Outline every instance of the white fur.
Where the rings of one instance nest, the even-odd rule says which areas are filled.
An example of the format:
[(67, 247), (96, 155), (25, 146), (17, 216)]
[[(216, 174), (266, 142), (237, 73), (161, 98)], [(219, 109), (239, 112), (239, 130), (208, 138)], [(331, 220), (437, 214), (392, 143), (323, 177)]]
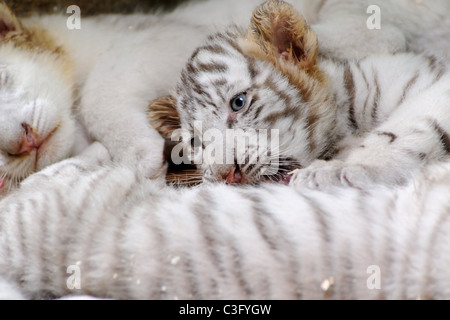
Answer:
[[(378, 187), (361, 192), (351, 188), (333, 188), (323, 192), (302, 187), (271, 185), (253, 189), (220, 185), (204, 185), (198, 188), (181, 190), (162, 188), (152, 180), (139, 178), (130, 168), (105, 165), (108, 160), (101, 145), (94, 145), (91, 152), (103, 154), (94, 164), (92, 154), (60, 162), (26, 179), (21, 188), (0, 202), (1, 220), (0, 243), (0, 275), (10, 281), (0, 283), (3, 298), (29, 298), (59, 297), (65, 295), (89, 295), (106, 298), (131, 299), (363, 299), (381, 298), (388, 299), (449, 298), (448, 282), (450, 278), (448, 267), (448, 219), (450, 168), (449, 163), (429, 167), (402, 189)], [(71, 289), (66, 285), (72, 274), (65, 272), (70, 265), (80, 266), (81, 289)], [(371, 266), (379, 267), (381, 287), (371, 288)]]
[[(72, 84), (62, 80), (59, 71), (53, 65), (53, 56), (46, 54), (38, 54), (14, 49), (9, 45), (0, 46), (2, 83), (0, 89), (0, 130), (2, 134), (0, 141), (0, 178), (5, 178), (7, 183), (13, 183), (15, 179), (20, 180), (35, 171), (41, 169), (70, 155), (76, 140), (76, 124), (72, 111), (73, 99)], [(17, 158), (7, 155), (17, 151), (23, 139), (23, 123), (29, 124), (40, 137), (51, 136), (40, 149), (38, 157), (34, 159), (34, 153), (27, 157)]]
[[(354, 64), (349, 64), (353, 71), (355, 86), (355, 94), (354, 112), (358, 127), (356, 134), (348, 130), (348, 104), (337, 104), (337, 129), (335, 134), (344, 138), (336, 143), (340, 151), (332, 162), (319, 161), (295, 174), (292, 183), (297, 184), (305, 184), (311, 187), (323, 188), (331, 184), (342, 183), (364, 188), (370, 182), (393, 184), (403, 183), (409, 179), (412, 174), (427, 164), (447, 159), (446, 146), (442, 144), (440, 133), (433, 129), (433, 123), (438, 124), (447, 135), (450, 131), (449, 103), (450, 99), (450, 69), (441, 60), (442, 76), (436, 77), (436, 72), (430, 72), (430, 59), (412, 54), (399, 54), (395, 55), (372, 55), (358, 62), (358, 67)], [(344, 87), (344, 65), (327, 62), (322, 66), (331, 78), (332, 87), (337, 96), (337, 101), (343, 101), (348, 94)], [(371, 112), (373, 104), (376, 84), (380, 92), (377, 104), (377, 121), (373, 120)], [(379, 132), (393, 134), (397, 137), (393, 142), (389, 136), (379, 134)], [(405, 90), (410, 80), (415, 79), (409, 89)], [(367, 89), (363, 76), (370, 83)], [(403, 89), (407, 94), (402, 97)], [(423, 160), (418, 156), (423, 155)]]
[[(302, 268), (303, 297), (327, 297), (320, 284), (334, 275), (335, 298), (372, 297), (382, 294), (387, 298), (448, 297), (448, 278), (447, 233), (443, 232), (431, 253), (427, 244), (442, 219), (437, 215), (433, 216), (415, 232), (411, 226), (426, 212), (445, 212), (448, 207), (448, 165), (428, 170), (423, 176), (403, 189), (369, 191), (369, 196), (344, 188), (336, 188), (325, 193), (277, 186), (249, 191), (223, 186), (215, 186), (209, 191), (224, 210), (212, 213), (223, 229), (218, 240), (225, 251), (219, 251), (226, 263), (225, 274), (213, 269), (214, 265), (196, 231), (198, 227), (197, 213), (192, 205), (202, 189), (177, 191), (160, 189), (153, 181), (135, 181), (136, 173), (128, 168), (116, 167), (99, 168), (75, 159), (71, 159), (49, 167), (25, 181), (23, 188), (1, 201), (0, 274), (23, 275), (28, 284), (21, 290), (35, 297), (50, 291), (56, 295), (66, 294), (66, 264), (87, 261), (97, 267), (86, 272), (90, 280), (83, 289), (88, 293), (123, 298), (190, 298), (194, 297), (241, 298), (275, 298), (298, 297), (297, 287), (284, 276), (297, 258)], [(161, 141), (148, 127), (143, 112), (148, 101), (169, 92), (184, 61), (213, 23), (218, 23), (226, 12), (245, 24), (253, 6), (243, 9), (241, 2), (210, 1), (180, 9), (164, 18), (157, 16), (132, 16), (128, 18), (83, 19), (82, 30), (67, 31), (64, 17), (39, 18), (75, 59), (78, 85), (83, 85), (81, 115), (93, 137), (103, 141), (113, 158), (141, 169), (148, 176), (154, 176), (160, 168)], [(58, 77), (32, 77), (37, 74), (52, 74), (52, 69), (47, 67), (48, 60), (35, 60), (32, 66), (14, 62), (17, 56), (1, 48), (0, 52), (16, 71), (10, 79), (22, 79), (7, 92), (0, 88), (0, 99), (11, 102), (6, 107), (29, 106), (29, 101), (18, 88), (25, 88), (39, 97), (45, 107), (56, 105), (65, 118), (72, 102)], [(280, 220), (290, 241), (278, 243), (278, 250), (271, 250), (258, 233), (249, 214), (252, 209), (241, 193), (257, 193), (269, 202), (261, 203)], [(446, 52), (446, 30), (413, 15), (407, 15), (414, 23), (405, 25), (408, 47), (424, 50), (420, 45), (433, 28), (442, 31), (434, 42)], [(28, 235), (26, 246), (34, 255), (25, 259), (17, 242), (11, 248), (14, 255), (6, 256), (4, 241), (15, 238), (18, 227), (14, 211), (23, 203), (27, 210), (23, 217), (30, 229), (24, 230)], [(236, 241), (247, 255), (243, 268), (244, 276), (254, 295), (244, 291), (234, 273), (237, 265), (229, 239)], [(382, 291), (368, 291), (366, 285), (367, 276), (366, 267), (371, 264), (379, 264), (387, 277)], [(94, 242), (63, 242), (58, 238), (72, 235), (65, 230), (81, 229), (96, 235), (98, 226), (104, 224), (107, 231)], [(324, 206), (319, 212), (332, 220), (330, 232), (336, 241), (330, 246), (318, 232), (317, 209), (311, 208), (311, 199)], [(186, 269), (178, 268), (177, 263), (180, 252), (186, 253), (200, 278), (201, 285), (194, 289)], [(8, 281), (0, 284), (1, 297), (20, 298), (17, 286)], [(40, 254), (50, 259), (44, 275), (50, 282), (42, 282), (34, 259)], [(385, 263), (386, 250), (393, 247), (396, 251), (392, 261), (413, 261), (414, 268), (408, 269), (406, 263), (393, 266)], [(404, 34), (396, 33), (386, 41), (395, 50), (404, 47)], [(42, 217), (52, 217), (43, 242), (38, 240)], [(362, 54), (386, 48), (377, 38), (375, 42), (368, 41)], [(305, 8), (315, 22), (328, 20), (312, 5)], [(16, 130), (13, 121), (1, 121), (2, 138)], [(102, 166), (107, 161), (108, 153), (101, 149), (88, 151), (87, 160), (102, 155)], [(346, 283), (348, 259), (355, 259), (352, 265), (358, 267), (351, 282)], [(158, 240), (162, 233), (170, 237), (166, 252), (158, 252)], [(100, 176), (105, 178), (86, 199), (86, 190), (93, 179)], [(342, 39), (340, 33), (323, 42), (337, 49)], [(371, 239), (361, 228), (361, 220), (369, 216)], [(79, 207), (85, 199), (90, 201), (83, 219), (79, 219)], [(124, 286), (117, 286), (113, 280), (122, 275), (129, 276)], [(60, 138), (69, 146), (73, 125)], [(131, 216), (126, 233), (118, 218)], [(333, 31), (348, 25), (329, 20)], [(117, 260), (117, 247), (129, 260)], [(58, 256), (68, 254), (68, 260), (61, 265)], [(417, 237), (415, 250), (411, 255), (411, 240)], [(148, 29), (140, 31), (130, 30), (138, 27), (140, 22)], [(119, 265), (123, 273), (115, 276), (114, 269)], [(357, 14), (364, 22), (367, 15), (358, 10)], [(123, 235), (123, 243), (114, 242), (118, 235)], [(357, 48), (361, 43), (360, 38), (349, 36), (350, 41), (356, 38)], [(322, 41), (331, 28), (323, 28)], [(133, 190), (131, 198), (123, 198), (128, 190)], [(405, 14), (400, 10), (395, 10), (393, 16)], [(160, 291), (149, 291), (158, 284)], [(418, 39), (410, 35), (423, 32)], [(47, 115), (50, 124), (55, 114)], [(61, 212), (71, 219), (61, 219)], [(425, 22), (421, 28), (416, 22)], [(28, 55), (24, 61), (33, 61)], [(273, 291), (265, 292), (268, 285)], [(42, 203), (45, 198), (52, 203)], [(389, 30), (385, 23), (382, 30)]]

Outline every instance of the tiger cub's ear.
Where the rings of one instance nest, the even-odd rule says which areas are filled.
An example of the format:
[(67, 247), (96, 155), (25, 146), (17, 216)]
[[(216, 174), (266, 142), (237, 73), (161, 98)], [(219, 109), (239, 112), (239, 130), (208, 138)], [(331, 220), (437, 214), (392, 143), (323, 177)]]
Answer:
[(282, 65), (286, 63), (293, 64), (298, 68), (307, 71), (312, 68), (317, 64), (318, 46), (316, 34), (310, 29), (305, 20), (294, 8), (293, 6), (285, 2), (276, 0), (270, 0), (257, 7), (253, 13), (247, 35), (244, 45), (249, 53), (260, 59), (268, 60), (276, 66)]
[(147, 117), (153, 127), (165, 138), (170, 140), (173, 131), (180, 128), (180, 121), (178, 113), (176, 109), (176, 100), (173, 96), (168, 96), (157, 99), (151, 102), (148, 107), (147, 113)]
[(22, 32), (22, 27), (19, 21), (4, 2), (0, 2), (0, 41), (10, 36), (11, 33), (17, 34)]

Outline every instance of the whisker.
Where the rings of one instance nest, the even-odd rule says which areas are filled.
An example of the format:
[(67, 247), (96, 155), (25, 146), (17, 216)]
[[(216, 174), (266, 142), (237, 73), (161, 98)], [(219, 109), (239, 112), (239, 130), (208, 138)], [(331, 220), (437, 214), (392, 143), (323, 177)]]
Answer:
[(197, 185), (202, 183), (203, 179), (203, 178), (199, 170), (193, 169), (185, 169), (187, 170), (183, 170), (174, 172), (168, 172), (166, 176), (166, 181), (168, 185), (176, 187), (179, 186), (186, 186), (188, 187)]

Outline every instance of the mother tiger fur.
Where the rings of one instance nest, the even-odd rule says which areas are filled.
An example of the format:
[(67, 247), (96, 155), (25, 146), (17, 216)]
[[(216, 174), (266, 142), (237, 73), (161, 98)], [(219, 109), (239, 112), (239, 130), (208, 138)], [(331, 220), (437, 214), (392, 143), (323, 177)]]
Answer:
[[(450, 256), (448, 252), (450, 219), (450, 162), (426, 169), (421, 176), (404, 187), (395, 189), (380, 187), (364, 191), (348, 188), (331, 188), (325, 192), (281, 185), (267, 185), (257, 188), (206, 185), (196, 188), (177, 190), (165, 188), (125, 167), (110, 166), (105, 158), (92, 163), (92, 154), (108, 154), (100, 145), (93, 145), (88, 156), (66, 160), (26, 179), (20, 190), (0, 201), (0, 273), (3, 278), (1, 298), (51, 298), (74, 294), (86, 294), (103, 298), (126, 299), (412, 299), (420, 298), (449, 299)], [(71, 289), (69, 266), (77, 266), (80, 272), (79, 289)]]

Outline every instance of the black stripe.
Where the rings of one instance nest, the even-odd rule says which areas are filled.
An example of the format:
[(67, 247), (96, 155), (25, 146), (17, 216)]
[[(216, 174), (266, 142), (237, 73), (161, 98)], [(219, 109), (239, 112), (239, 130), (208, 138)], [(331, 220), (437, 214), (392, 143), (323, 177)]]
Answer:
[[(436, 282), (443, 278), (443, 274), (447, 271), (446, 268), (449, 267), (441, 264), (432, 264), (431, 262), (433, 258), (435, 260), (440, 258), (440, 256), (437, 252), (436, 243), (444, 243), (448, 238), (448, 227), (450, 217), (448, 213), (450, 212), (450, 208), (448, 204), (442, 209), (442, 213), (439, 217), (439, 219), (434, 226), (434, 230), (431, 234), (431, 237), (429, 245), (426, 251), (428, 253), (428, 257), (426, 259), (429, 263), (429, 271), (424, 274), (428, 275), (427, 280), (431, 282), (430, 276), (435, 274), (434, 281)], [(437, 284), (433, 283), (426, 288), (437, 288), (442, 282)], [(438, 266), (441, 270), (433, 270), (432, 266)], [(439, 241), (439, 236), (441, 236), (441, 241)], [(443, 298), (438, 296), (436, 298)], [(428, 292), (432, 291), (429, 289)]]
[[(167, 267), (164, 263), (168, 258), (170, 240), (165, 231), (169, 227), (163, 224), (162, 219), (159, 218), (161, 213), (158, 204), (160, 201), (158, 197), (153, 194), (148, 194), (146, 197), (147, 201), (145, 202), (149, 205), (149, 211), (147, 212), (147, 216), (151, 223), (150, 222), (151, 233), (156, 240), (158, 244), (155, 249), (155, 255), (160, 262), (159, 267), (158, 277), (154, 280), (155, 282), (148, 283), (149, 286), (148, 291), (153, 293), (149, 295), (158, 299), (165, 299), (169, 298), (167, 295), (169, 290), (176, 284), (173, 284), (171, 275), (173, 270), (173, 266)], [(124, 237), (124, 233), (120, 232), (121, 227), (119, 227), (117, 231), (118, 237)], [(180, 255), (180, 260), (184, 261), (185, 257)], [(164, 285), (167, 290), (161, 290)], [(133, 191), (132, 187), (129, 191)], [(167, 275), (164, 278), (163, 275)]]
[[(216, 94), (219, 98), (220, 99), (225, 103), (229, 102), (225, 100), (229, 100), (225, 97), (225, 91), (220, 88), (216, 87), (215, 90)], [(216, 108), (214, 109), (218, 109), (218, 108), (212, 101), (211, 99), (210, 105), (212, 105)]]
[[(349, 251), (350, 245), (344, 248), (348, 253), (339, 255), (342, 262), (340, 264), (344, 265), (343, 272), (339, 274), (337, 279), (334, 280), (339, 284), (339, 294), (344, 293), (346, 294), (342, 297), (349, 300), (353, 300), (359, 298), (355, 294), (355, 290), (354, 286), (355, 280), (355, 273), (353, 264), (352, 260), (353, 256)], [(326, 294), (326, 298), (332, 296), (333, 291), (329, 292), (327, 290)], [(340, 295), (335, 297), (338, 300)]]
[(214, 80), (212, 83), (213, 86), (218, 87), (223, 87), (227, 85), (228, 84), (228, 80), (225, 78), (219, 78), (221, 79)]
[(199, 228), (205, 244), (207, 252), (211, 258), (213, 263), (222, 277), (225, 277), (226, 273), (223, 259), (219, 253), (222, 252), (221, 247), (223, 243), (219, 240), (222, 233), (216, 222), (214, 216), (210, 213), (217, 211), (217, 204), (211, 200), (212, 198), (207, 189), (203, 189), (198, 192), (197, 202), (194, 203), (192, 207), (192, 211), (197, 218), (199, 224)]
[[(157, 292), (160, 287), (157, 281), (146, 287), (145, 296), (135, 296), (135, 292), (143, 292), (140, 290), (132, 290), (136, 285), (133, 270), (135, 255), (140, 257), (140, 252), (132, 250), (126, 246), (128, 238), (133, 232), (132, 228), (134, 225), (135, 221), (144, 221), (154, 216), (138, 210), (139, 217), (136, 213), (131, 216), (127, 214), (121, 214), (119, 218), (114, 220), (114, 231), (101, 235), (97, 238), (109, 239), (115, 243), (111, 252), (104, 252), (104, 254), (115, 259), (107, 262), (109, 267), (103, 277), (108, 284), (108, 288), (99, 288), (108, 294), (107, 298), (124, 299), (132, 299), (153, 298), (157, 297)], [(83, 252), (88, 259), (92, 256), (90, 247), (86, 249), (82, 248)], [(151, 247), (155, 255), (157, 250), (161, 250), (158, 242), (158, 246)], [(149, 285), (143, 278), (139, 286)], [(126, 208), (126, 204), (121, 204), (120, 208)], [(150, 226), (153, 231), (154, 226), (151, 224), (145, 224)], [(146, 203), (153, 203), (151, 199)], [(95, 285), (99, 285), (93, 281), (91, 282)], [(152, 231), (152, 235), (158, 234)], [(120, 210), (122, 213), (127, 211)], [(92, 228), (93, 231), (98, 228)]]
[(264, 106), (263, 104), (256, 104), (255, 106), (255, 103), (259, 101), (259, 97), (256, 92), (252, 97), (252, 100), (250, 105), (248, 109), (248, 112), (252, 113), (252, 117), (255, 121), (259, 120), (260, 115), (262, 110)]
[[(183, 258), (183, 262), (185, 273), (184, 273), (187, 279), (188, 279), (189, 285), (191, 289), (192, 298), (200, 300), (207, 298), (202, 296), (199, 282), (202, 278), (204, 281), (205, 275), (199, 275), (197, 271), (196, 273), (195, 267), (193, 261), (196, 261), (196, 259), (191, 257), (191, 253), (187, 253), (184, 259)], [(186, 299), (189, 297), (183, 297), (182, 298)]]
[(237, 280), (239, 285), (242, 289), (245, 294), (246, 294), (247, 298), (251, 298), (254, 294), (254, 292), (251, 287), (246, 278), (244, 270), (242, 260), (243, 262), (243, 255), (239, 250), (235, 243), (230, 243), (230, 247), (232, 251), (232, 259), (233, 265), (232, 272)]
[(211, 44), (203, 46), (197, 48), (193, 53), (190, 58), (191, 61), (195, 59), (196, 59), (200, 52), (205, 51), (216, 54), (222, 55), (226, 55), (227, 53), (227, 51), (219, 44)]
[[(296, 297), (296, 299), (301, 299), (303, 294), (302, 284), (299, 278), (299, 275), (301, 267), (297, 256), (295, 246), (286, 235), (288, 234), (274, 215), (263, 206), (264, 202), (258, 195), (246, 194), (247, 198), (251, 200), (253, 209), (253, 220), (258, 231), (261, 237), (271, 250), (277, 260), (279, 260), (279, 253), (283, 252), (287, 253), (287, 268), (286, 276), (293, 285), (295, 289), (293, 293)], [(283, 260), (278, 262), (283, 263)]]
[(225, 48), (218, 44), (210, 44), (212, 45), (207, 45), (200, 48), (202, 49), (209, 52), (220, 55), (227, 55), (228, 53)]
[[(424, 225), (428, 225), (423, 221), (429, 220), (430, 216), (427, 214), (430, 210), (426, 210), (425, 206), (427, 202), (426, 199), (422, 193), (423, 189), (419, 189), (415, 192), (420, 196), (416, 201), (421, 203), (420, 208), (417, 209), (422, 213), (415, 219), (415, 223), (407, 230), (410, 230), (408, 240), (405, 242), (407, 246), (404, 250), (399, 251), (402, 253), (397, 258), (398, 263), (401, 267), (397, 276), (399, 277), (403, 277), (403, 281), (400, 283), (404, 284), (399, 298), (403, 300), (409, 296), (406, 293), (407, 289), (408, 279), (410, 275), (408, 271), (411, 267), (411, 253), (422, 247), (420, 240), (423, 238), (419, 236), (422, 233), (419, 231), (423, 230)], [(398, 203), (398, 195), (393, 201), (393, 207), (391, 216), (396, 214), (395, 210)], [(397, 275), (393, 274), (393, 278)], [(390, 269), (389, 272), (393, 273)], [(426, 248), (423, 249), (427, 250)]]
[[(375, 215), (371, 214), (370, 210), (364, 210), (364, 208), (367, 208), (370, 201), (373, 196), (373, 193), (371, 193), (366, 190), (354, 189), (358, 191), (357, 203), (357, 207), (359, 212), (357, 216), (361, 217), (360, 223), (364, 226), (366, 236), (364, 241), (366, 245), (365, 251), (370, 254), (368, 254), (370, 261), (370, 265), (378, 265), (381, 263), (377, 260), (375, 246), (378, 246), (377, 238), (379, 231), (378, 229), (373, 227), (376, 225), (379, 218)], [(356, 292), (354, 290), (353, 294)]]
[[(105, 177), (111, 173), (107, 170), (103, 170), (98, 174), (89, 176), (90, 181), (87, 187), (83, 188), (84, 193), (76, 208), (70, 208), (74, 211), (71, 217), (75, 221), (84, 221), (84, 215), (88, 213), (87, 209), (92, 203), (92, 197), (95, 197), (95, 190), (97, 189), (100, 182), (104, 181)], [(67, 248), (74, 248), (83, 247), (83, 238), (78, 234), (85, 229), (80, 228), (76, 223), (72, 223), (67, 229), (66, 235), (63, 238), (62, 245)], [(73, 257), (70, 250), (63, 250), (61, 255), (62, 267), (66, 268), (77, 261), (68, 261)], [(65, 289), (67, 293), (72, 293), (67, 286)], [(85, 272), (82, 273), (84, 276)]]
[(419, 74), (417, 71), (416, 74), (408, 81), (403, 90), (402, 93), (401, 97), (398, 103), (397, 102), (397, 106), (401, 104), (405, 99), (407, 95), (411, 89), (414, 84), (416, 83), (419, 78)]
[(375, 94), (373, 102), (371, 115), (373, 124), (376, 125), (378, 121), (378, 110), (380, 99), (380, 88), (378, 80), (378, 77), (375, 71), (373, 71), (375, 76), (374, 80), (375, 84)]
[[(52, 219), (52, 223), (55, 224), (55, 229), (59, 230), (62, 233), (55, 238), (58, 243), (55, 245), (60, 246), (58, 245), (64, 246), (64, 251), (68, 250), (66, 246), (60, 244), (65, 236), (66, 227), (68, 219), (70, 219), (69, 215), (71, 209), (67, 209), (65, 205), (66, 197), (62, 195), (63, 190), (58, 188), (54, 188), (52, 192), (52, 201), (55, 206), (53, 209), (53, 215), (48, 219)], [(54, 257), (56, 264), (52, 266), (52, 282), (60, 284), (60, 287), (62, 287), (61, 294), (67, 293), (67, 287), (66, 283), (67, 277), (67, 267), (64, 260), (62, 260), (62, 256), (59, 254)]]
[(410, 148), (404, 148), (403, 151), (413, 158), (417, 158), (418, 160), (423, 161), (427, 158), (427, 154), (423, 152), (418, 152), (418, 150), (408, 149)]
[[(448, 232), (448, 229), (444, 228), (444, 226), (448, 226), (447, 224), (450, 218), (448, 213), (450, 208), (448, 204), (438, 213), (434, 212), (433, 217), (439, 214), (437, 219), (431, 228), (433, 229), (427, 233), (430, 237), (429, 241), (424, 251), (425, 251), (426, 256), (423, 262), (425, 266), (425, 270), (424, 274), (425, 278), (425, 283), (423, 293), (433, 293), (432, 288), (437, 285), (432, 283), (432, 279), (439, 281), (443, 276), (439, 277), (439, 271), (446, 272), (446, 270), (439, 270), (444, 269), (448, 266), (437, 266), (431, 262), (436, 259), (437, 252), (436, 247), (438, 235), (444, 234)], [(431, 297), (426, 297), (420, 297), (424, 299), (433, 298)], [(424, 212), (432, 212), (434, 211), (421, 211)], [(424, 198), (428, 200), (432, 198)], [(430, 217), (428, 214), (428, 220)]]
[(436, 122), (438, 121), (432, 121), (432, 124), (433, 128), (437, 133), (439, 135), (439, 139), (442, 147), (446, 153), (446, 154), (450, 154), (450, 137), (448, 133)]
[[(367, 109), (370, 96), (370, 93), (371, 87), (367, 79), (366, 74), (361, 68), (360, 64), (358, 61), (356, 64), (356, 68), (357, 68), (361, 76), (362, 77), (368, 93), (365, 98), (364, 104), (363, 105), (362, 114), (365, 115)], [(365, 118), (365, 117), (366, 116), (362, 117)]]
[[(382, 252), (384, 253), (382, 265), (379, 267), (384, 269), (382, 269), (381, 288), (383, 289), (385, 284), (394, 282), (395, 276), (395, 268), (393, 265), (397, 260), (395, 256), (396, 252), (396, 248), (395, 244), (387, 235), (395, 234), (392, 227), (393, 225), (392, 220), (396, 212), (398, 201), (398, 195), (394, 193), (394, 195), (386, 206), (385, 213), (386, 211), (386, 217), (384, 220), (384, 227), (385, 231), (382, 233), (383, 237), (377, 242), (381, 245), (384, 243), (385, 247)], [(389, 296), (386, 296), (387, 290), (378, 290), (379, 294), (378, 298), (383, 300), (389, 298)]]
[(447, 68), (445, 64), (443, 63), (441, 63), (441, 67), (437, 72), (434, 79), (434, 83), (438, 82), (447, 71)]
[[(303, 194), (298, 190), (296, 190), (298, 195), (302, 197), (309, 206), (311, 210), (308, 210), (313, 216), (316, 221), (319, 231), (318, 240), (316, 240), (320, 242), (322, 248), (321, 253), (322, 261), (317, 263), (325, 267), (323, 269), (328, 268), (328, 274), (332, 275), (336, 278), (338, 275), (335, 274), (336, 270), (333, 269), (333, 263), (332, 254), (329, 247), (332, 242), (332, 239), (328, 221), (327, 220), (327, 215), (326, 211), (322, 209), (319, 203), (314, 200)], [(323, 294), (327, 298), (332, 298), (332, 295), (335, 293), (334, 290), (328, 290)]]
[(349, 101), (348, 120), (350, 124), (350, 128), (354, 131), (358, 131), (358, 125), (356, 121), (355, 114), (355, 85), (353, 77), (352, 71), (349, 65), (346, 65), (344, 73), (344, 85), (349, 97)]
[(273, 125), (279, 120), (283, 118), (290, 118), (299, 119), (301, 115), (301, 108), (299, 108), (292, 103), (292, 99), (287, 93), (282, 90), (284, 89), (278, 89), (276, 84), (272, 77), (268, 77), (265, 82), (264, 86), (271, 90), (274, 94), (280, 98), (278, 100), (284, 101), (285, 105), (283, 109), (279, 111), (274, 111), (264, 117), (263, 121)]
[(270, 249), (276, 251), (278, 250), (277, 240), (276, 234), (271, 234), (271, 228), (267, 226), (270, 225), (271, 221), (267, 221), (271, 218), (270, 216), (261, 205), (260, 202), (263, 200), (256, 198), (254, 201), (254, 208), (253, 212), (254, 222), (262, 238), (267, 244)]
[(226, 35), (224, 34), (217, 34), (210, 40), (223, 40), (232, 48), (240, 54), (243, 54), (243, 52), (236, 40), (236, 34), (234, 34), (230, 33)]
[[(192, 75), (197, 73), (197, 69), (195, 68), (193, 64), (193, 59), (189, 60), (185, 67), (185, 69), (186, 71), (189, 76), (185, 76), (188, 78), (191, 78), (192, 80)], [(186, 79), (188, 80), (190, 79)]]
[[(116, 231), (111, 231), (110, 224), (102, 222), (108, 220), (110, 212), (107, 208), (112, 207), (120, 213), (120, 208), (127, 208), (127, 201), (132, 191), (136, 187), (136, 183), (131, 183), (126, 190), (121, 190), (122, 197), (117, 197), (116, 192), (108, 192), (107, 197), (103, 197), (100, 203), (99, 209), (91, 213), (95, 215), (91, 225), (85, 228), (90, 227), (83, 237), (83, 241), (80, 245), (82, 254), (82, 257), (77, 257), (83, 261), (82, 267), (83, 283), (92, 284), (91, 290), (104, 290), (104, 288), (95, 288), (97, 277), (94, 273), (93, 280), (91, 280), (87, 277), (92, 275), (91, 270), (100, 269), (93, 264), (91, 257), (95, 256), (95, 252), (99, 250), (104, 242), (103, 239), (109, 239), (115, 243), (111, 252), (110, 246), (107, 247), (108, 251), (102, 251), (108, 257), (114, 256), (117, 260), (113, 265), (109, 260), (107, 266), (108, 272), (105, 277), (117, 292), (111, 292), (105, 291), (112, 295), (120, 293), (120, 296), (111, 296), (111, 298), (121, 298), (125, 297), (140, 298), (136, 296), (132, 297), (134, 292), (130, 287), (130, 282), (135, 280), (132, 272), (132, 268), (124, 267), (124, 263), (132, 265), (127, 248), (123, 249), (122, 244), (126, 242), (126, 230), (128, 229), (126, 216), (121, 215), (119, 219), (111, 219), (115, 222)], [(109, 179), (111, 171), (108, 170), (108, 176), (102, 179), (95, 184), (100, 191), (110, 184), (111, 179)], [(115, 279), (113, 278), (114, 274), (119, 276)], [(145, 218), (140, 219), (145, 220)]]
[(438, 59), (434, 56), (429, 56), (427, 57), (429, 60), (429, 67), (432, 73), (436, 74), (435, 75), (433, 82), (433, 84), (439, 81), (441, 78), (446, 72), (446, 64), (442, 61)]
[(366, 86), (366, 88), (369, 92), (370, 89), (370, 86), (365, 73), (361, 68), (359, 60), (356, 64), (356, 67), (361, 75), (363, 79)]
[(254, 79), (257, 75), (258, 73), (256, 69), (255, 59), (251, 57), (246, 56), (248, 72), (250, 76), (251, 79)]
[[(212, 103), (213, 99), (212, 96), (208, 92), (204, 90), (201, 84), (200, 84), (195, 80), (193, 80), (189, 85), (193, 90), (193, 91), (199, 95), (200, 96), (196, 99), (198, 100), (205, 101), (211, 101)], [(212, 107), (216, 105), (211, 103)]]
[(198, 62), (196, 66), (196, 68), (197, 72), (210, 73), (223, 73), (227, 71), (228, 71), (228, 67), (226, 64), (218, 62), (207, 62), (209, 63)]
[(388, 143), (392, 143), (397, 139), (397, 135), (393, 134), (395, 133), (389, 132), (381, 132), (379, 131), (375, 133), (380, 136), (386, 136), (390, 138), (390, 142)]

